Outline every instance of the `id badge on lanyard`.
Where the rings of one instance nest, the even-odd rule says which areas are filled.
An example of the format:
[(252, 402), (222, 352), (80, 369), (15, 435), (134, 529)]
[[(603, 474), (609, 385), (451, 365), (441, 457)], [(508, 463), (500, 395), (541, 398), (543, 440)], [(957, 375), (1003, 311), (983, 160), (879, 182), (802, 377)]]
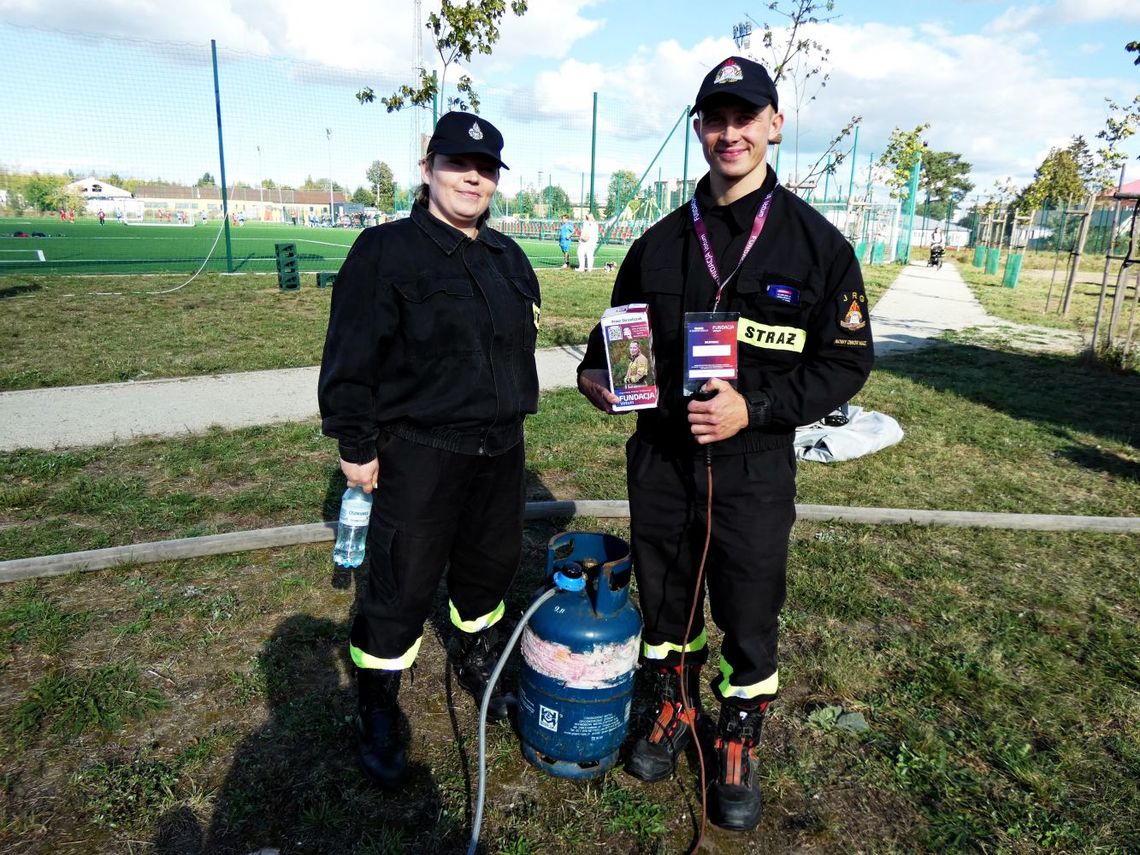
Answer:
[(685, 332), (683, 394), (687, 397), (696, 394), (707, 380), (716, 378), (725, 380), (735, 384), (738, 374), (737, 327), (740, 313), (732, 312), (687, 312), (684, 316), (684, 326)]
[(717, 311), (725, 286), (737, 274), (764, 227), (773, 195), (769, 191), (758, 209), (750, 235), (736, 268), (722, 280), (706, 227), (695, 194), (691, 200), (690, 207), (693, 223), (710, 276), (717, 285), (712, 312), (687, 312), (684, 316), (685, 339), (683, 393), (687, 397), (697, 393), (708, 379), (722, 379), (734, 384), (738, 377), (737, 331), (740, 313)]

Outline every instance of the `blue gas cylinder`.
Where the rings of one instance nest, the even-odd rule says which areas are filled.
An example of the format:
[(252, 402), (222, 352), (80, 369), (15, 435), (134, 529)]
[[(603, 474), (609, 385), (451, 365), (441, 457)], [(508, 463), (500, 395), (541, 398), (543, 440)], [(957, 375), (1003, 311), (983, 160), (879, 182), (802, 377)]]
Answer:
[(522, 661), (518, 682), (518, 720), (524, 755), (532, 764), (561, 778), (588, 779), (601, 775), (615, 763), (627, 730), (642, 627), (640, 615), (629, 599), (631, 564), (629, 544), (619, 538), (601, 533), (567, 532), (552, 538), (548, 546), (547, 575), (559, 590), (533, 614), (521, 636)]

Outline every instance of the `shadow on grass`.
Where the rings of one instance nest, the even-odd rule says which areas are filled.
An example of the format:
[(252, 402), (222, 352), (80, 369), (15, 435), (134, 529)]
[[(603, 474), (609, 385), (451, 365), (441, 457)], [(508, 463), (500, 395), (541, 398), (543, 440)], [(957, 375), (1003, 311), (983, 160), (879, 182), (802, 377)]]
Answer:
[(1114, 373), (1083, 361), (1079, 356), (1007, 352), (970, 345), (937, 343), (918, 351), (887, 354), (877, 361), (875, 370), (897, 375), (941, 392), (948, 392), (1020, 420), (1029, 420), (1052, 426), (1056, 435), (1072, 443), (1062, 454), (1083, 467), (1131, 479), (1140, 479), (1140, 466), (1101, 449), (1097, 444), (1075, 434), (1086, 434), (1140, 448), (1140, 408), (1140, 375)]
[[(204, 828), (193, 807), (183, 801), (162, 815), (153, 829), (153, 852), (168, 855), (200, 855), (204, 853), (251, 853), (268, 846), (300, 852), (456, 852), (465, 850), (477, 787), (477, 772), (467, 761), (476, 748), (470, 721), (477, 704), (454, 680), (448, 661), (426, 645), (401, 694), (406, 739), (412, 747), (408, 780), (398, 792), (385, 792), (369, 785), (357, 767), (354, 722), (356, 695), (354, 684), (343, 685), (342, 674), (354, 671), (346, 649), (353, 615), (342, 622), (296, 613), (278, 624), (258, 655), (255, 672), (264, 695), (269, 720), (236, 746), (229, 771), (213, 804), (209, 828)], [(510, 631), (544, 578), (546, 542), (569, 520), (543, 520), (527, 523), (519, 572), (508, 594), (504, 632)], [(439, 638), (442, 652), (453, 638), (445, 582), (440, 582), (427, 628)], [(424, 687), (413, 688), (418, 668), (427, 688), (441, 670), (446, 722), (412, 705), (424, 702)], [(321, 514), (334, 519), (345, 482), (339, 469), (330, 469)], [(528, 499), (552, 499), (552, 494), (532, 472), (527, 475)], [(356, 579), (358, 598), (367, 577), (367, 558)]]
[(456, 824), (441, 829), (438, 820), (443, 806), (430, 769), (422, 763), (410, 762), (408, 783), (399, 792), (385, 793), (368, 785), (356, 765), (354, 724), (355, 692), (341, 685), (340, 675), (347, 667), (348, 624), (297, 613), (280, 622), (258, 656), (257, 673), (264, 684), (269, 720), (236, 748), (230, 770), (214, 802), (211, 825), (203, 832), (191, 808), (183, 803), (162, 816), (156, 825), (153, 852), (168, 855), (197, 855), (201, 853), (248, 853), (270, 846), (300, 852), (405, 851), (460, 851), (464, 830)]
[(3, 288), (0, 288), (0, 300), (29, 294), (41, 290), (41, 286), (37, 284), (21, 284)]

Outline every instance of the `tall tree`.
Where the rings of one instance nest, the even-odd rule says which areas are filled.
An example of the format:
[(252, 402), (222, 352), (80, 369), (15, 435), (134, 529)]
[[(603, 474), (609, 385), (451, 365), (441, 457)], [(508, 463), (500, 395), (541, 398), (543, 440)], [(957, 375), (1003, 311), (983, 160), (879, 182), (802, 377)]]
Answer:
[(196, 186), (212, 186), (216, 184), (216, 182), (212, 174), (207, 171), (200, 177), (196, 183)]
[(1120, 150), (1120, 145), (1136, 133), (1140, 126), (1140, 95), (1136, 95), (1132, 102), (1121, 105), (1108, 98), (1104, 99), (1108, 106), (1108, 114), (1104, 127), (1095, 135), (1105, 143), (1096, 153), (1094, 160), (1093, 190), (1102, 190), (1115, 186), (1118, 173), (1127, 159), (1126, 153)]
[(24, 183), (23, 195), (27, 203), (37, 211), (44, 212), (57, 210), (62, 207), (70, 207), (65, 189), (66, 184), (65, 179), (56, 176), (33, 173)]
[(565, 214), (572, 214), (572, 206), (567, 192), (560, 185), (549, 185), (536, 190), (537, 203), (540, 208), (545, 211), (544, 216), (548, 218), (558, 218)]
[(930, 218), (941, 221), (948, 217), (952, 209), (957, 208), (975, 185), (967, 178), (972, 168), (971, 164), (962, 160), (961, 154), (947, 151), (935, 151), (929, 150), (924, 153), (920, 176), (920, 185), (924, 198), (924, 214)]
[(878, 165), (888, 170), (885, 182), (891, 189), (891, 198), (906, 198), (916, 156), (921, 152), (925, 152), (927, 146), (922, 137), (923, 132), (930, 128), (930, 123), (922, 123), (910, 131), (905, 131), (896, 126), (891, 132), (887, 148), (878, 160)]
[[(423, 107), (429, 105), (436, 94), (444, 91), (449, 67), (461, 59), (469, 64), (474, 53), (490, 55), (494, 45), (500, 38), (499, 25), (507, 10), (506, 0), (470, 0), (458, 2), (442, 0), (440, 12), (429, 14), (426, 27), (431, 34), (442, 65), (442, 73), (438, 81), (424, 68), (418, 69), (420, 78), (416, 86), (402, 85), (391, 95), (380, 99), (390, 113), (407, 105)], [(463, 74), (456, 87), (461, 96), (448, 98), (448, 107), (478, 113), (480, 102), (469, 75)], [(527, 0), (510, 0), (510, 11), (520, 17), (527, 12)], [(365, 87), (355, 95), (362, 104), (374, 102), (375, 96), (372, 87)]]
[(1056, 208), (1071, 200), (1078, 203), (1084, 197), (1086, 189), (1074, 148), (1077, 144), (1075, 139), (1073, 144), (1064, 149), (1053, 148), (1038, 167), (1031, 183), (1022, 190), (1015, 202), (1018, 212), (1025, 213), (1045, 207)]
[(521, 217), (535, 217), (536, 205), (538, 195), (533, 188), (526, 188), (521, 190), (515, 196), (513, 202), (513, 208), (516, 214)]
[(605, 215), (606, 219), (616, 217), (634, 197), (636, 193), (638, 180), (636, 175), (632, 171), (620, 169), (613, 172), (608, 185)]
[(353, 193), (350, 198), (353, 203), (367, 205), (373, 202), (373, 196), (371, 190), (363, 186), (359, 186)]
[[(299, 189), (305, 191), (323, 191), (328, 192), (330, 187), (330, 183), (329, 179), (315, 179), (309, 174)], [(334, 191), (341, 192), (345, 189), (336, 182), (331, 182), (331, 186)]]
[[(830, 75), (826, 69), (831, 51), (812, 36), (815, 26), (837, 19), (834, 0), (788, 0), (788, 8), (782, 8), (781, 0), (772, 0), (766, 4), (769, 11), (786, 19), (784, 26), (777, 31), (768, 21), (760, 23), (750, 16), (750, 20), (762, 27), (762, 39), (773, 81), (783, 93), (781, 101), (785, 108), (791, 103), (793, 138), (793, 179), (795, 184), (809, 184), (825, 172), (833, 172), (846, 157), (846, 152), (840, 150), (840, 145), (861, 121), (861, 116), (852, 116), (850, 120), (829, 143), (827, 149), (805, 172), (801, 172), (799, 162), (800, 114), (805, 105), (815, 100), (828, 83)], [(742, 32), (734, 32), (734, 36), (747, 38), (750, 28)], [(779, 87), (782, 82), (790, 83), (790, 94), (787, 86)]]
[(366, 172), (366, 176), (375, 193), (375, 203), (377, 208), (385, 211), (394, 209), (394, 179), (392, 169), (383, 161), (374, 160)]

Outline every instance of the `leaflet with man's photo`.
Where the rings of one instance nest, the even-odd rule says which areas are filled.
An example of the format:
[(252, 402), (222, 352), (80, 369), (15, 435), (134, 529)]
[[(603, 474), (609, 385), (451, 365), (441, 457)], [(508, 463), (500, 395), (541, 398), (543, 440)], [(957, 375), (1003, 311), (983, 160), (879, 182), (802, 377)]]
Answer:
[(611, 390), (620, 400), (613, 407), (615, 413), (657, 407), (658, 393), (652, 349), (652, 333), (647, 305), (642, 302), (608, 309), (601, 318), (601, 328), (605, 343)]

